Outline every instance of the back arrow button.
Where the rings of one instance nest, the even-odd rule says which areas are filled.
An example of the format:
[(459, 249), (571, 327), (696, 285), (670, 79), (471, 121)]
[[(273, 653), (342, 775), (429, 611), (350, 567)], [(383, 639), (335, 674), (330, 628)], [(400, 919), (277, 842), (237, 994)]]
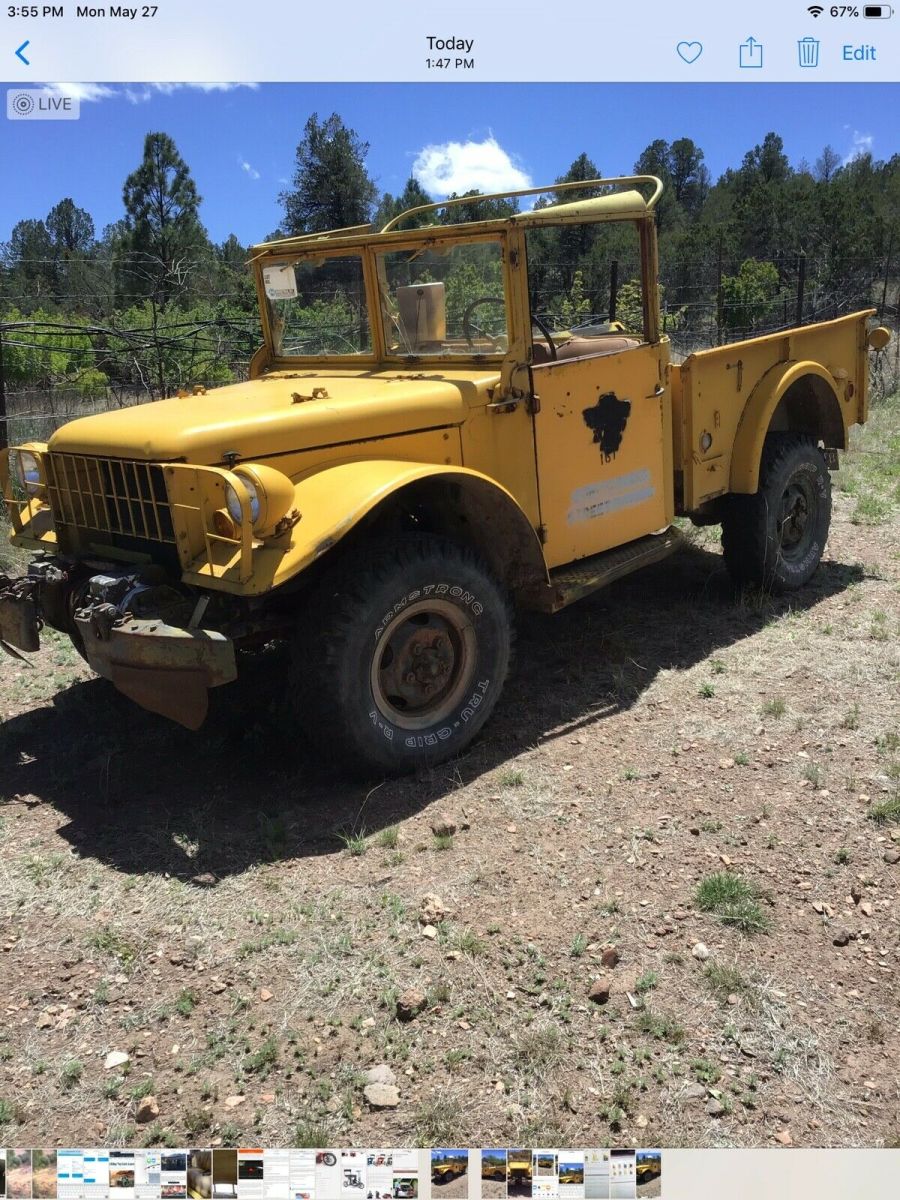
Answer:
[(14, 53), (24, 65), (28, 66), (30, 65), (30, 61), (23, 52), (30, 44), (30, 40), (25, 40)]

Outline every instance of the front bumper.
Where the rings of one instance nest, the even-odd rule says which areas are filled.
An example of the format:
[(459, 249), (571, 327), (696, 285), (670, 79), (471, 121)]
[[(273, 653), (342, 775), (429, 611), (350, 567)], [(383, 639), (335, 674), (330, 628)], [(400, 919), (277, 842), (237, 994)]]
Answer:
[[(122, 612), (115, 604), (95, 600), (75, 612), (74, 621), (58, 627), (67, 627), (81, 644), (87, 661), (95, 672), (111, 681), (117, 689), (143, 707), (167, 717), (190, 729), (200, 728), (208, 712), (208, 689), (236, 680), (237, 670), (234, 642), (219, 632), (198, 628), (182, 628), (151, 617), (135, 618), (124, 600)], [(42, 613), (55, 589), (72, 587), (64, 571), (47, 562), (34, 573), (15, 579), (0, 575), (0, 648), (19, 658), (39, 650)], [(57, 613), (67, 606), (55, 604)]]
[(208, 689), (233, 681), (238, 676), (233, 642), (221, 633), (202, 629), (186, 629), (166, 624), (156, 619), (136, 619), (129, 613), (121, 614), (111, 605), (102, 604), (79, 610), (75, 615), (75, 627), (82, 640), (88, 662), (97, 673), (111, 681), (117, 689), (144, 708), (165, 716), (190, 729), (199, 729), (208, 713)]

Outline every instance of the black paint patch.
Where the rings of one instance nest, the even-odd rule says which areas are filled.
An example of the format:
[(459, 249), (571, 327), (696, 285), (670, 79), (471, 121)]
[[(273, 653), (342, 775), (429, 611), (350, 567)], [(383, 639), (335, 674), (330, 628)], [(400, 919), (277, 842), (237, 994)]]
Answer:
[(621, 400), (611, 392), (600, 396), (595, 406), (583, 410), (584, 422), (593, 433), (593, 442), (599, 445), (602, 454), (607, 462), (614, 456), (620, 447), (631, 409), (631, 403), (627, 400)]

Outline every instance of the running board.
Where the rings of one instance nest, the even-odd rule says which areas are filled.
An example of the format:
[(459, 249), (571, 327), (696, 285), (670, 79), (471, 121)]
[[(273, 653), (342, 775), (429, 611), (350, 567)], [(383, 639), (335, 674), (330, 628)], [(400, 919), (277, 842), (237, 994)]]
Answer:
[(624, 545), (577, 561), (550, 572), (550, 611), (556, 611), (581, 598), (643, 567), (662, 560), (681, 546), (684, 540), (676, 528), (671, 527), (663, 533), (646, 536)]

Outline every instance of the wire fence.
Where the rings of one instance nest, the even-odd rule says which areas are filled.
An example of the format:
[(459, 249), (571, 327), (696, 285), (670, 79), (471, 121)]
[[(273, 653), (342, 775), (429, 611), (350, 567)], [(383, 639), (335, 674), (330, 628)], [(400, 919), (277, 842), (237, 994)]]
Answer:
[[(0, 443), (47, 437), (56, 427), (77, 416), (143, 403), (198, 386), (211, 387), (246, 379), (249, 360), (263, 338), (248, 281), (233, 271), (218, 282), (228, 285), (217, 291), (215, 278), (198, 278), (206, 263), (179, 267), (191, 286), (176, 300), (160, 307), (144, 293), (115, 292), (116, 311), (105, 319), (93, 315), (82, 288), (79, 311), (71, 310), (72, 280), (89, 265), (74, 259), (56, 268), (56, 279), (43, 281), (49, 292), (42, 298), (16, 285), (17, 271), (47, 267), (44, 260), (21, 260), (0, 274)], [(663, 329), (670, 339), (675, 362), (701, 349), (837, 316), (871, 306), (895, 335), (888, 350), (872, 359), (873, 399), (900, 387), (900, 282), (890, 259), (845, 258), (839, 265), (820, 256), (778, 255), (761, 264), (769, 270), (762, 284), (741, 285), (743, 262), (726, 258), (713, 245), (696, 257), (664, 260), (660, 291)], [(600, 322), (614, 315), (618, 297), (639, 278), (639, 261), (630, 254), (592, 263), (586, 304), (577, 323)], [(544, 262), (540, 267), (551, 277), (572, 277), (572, 263)]]

